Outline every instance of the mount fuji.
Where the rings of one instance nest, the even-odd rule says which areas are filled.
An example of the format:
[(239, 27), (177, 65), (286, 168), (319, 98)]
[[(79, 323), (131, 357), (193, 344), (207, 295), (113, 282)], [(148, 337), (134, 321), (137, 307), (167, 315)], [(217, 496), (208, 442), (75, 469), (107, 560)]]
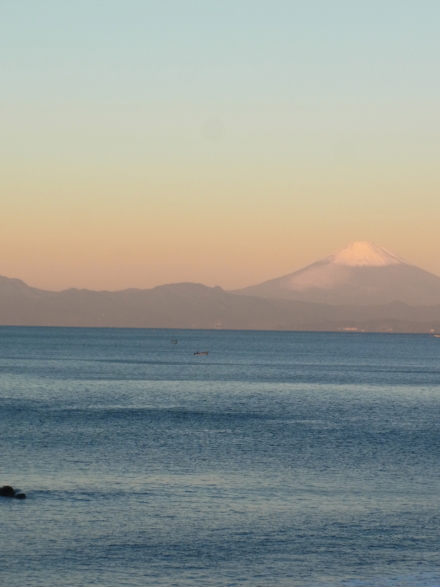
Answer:
[(275, 299), (294, 300), (336, 305), (369, 305), (386, 304), (398, 301), (414, 306), (422, 306), (440, 304), (440, 277), (408, 263), (393, 253), (373, 243), (360, 241), (350, 244), (327, 257), (293, 273), (232, 292), (235, 294)]

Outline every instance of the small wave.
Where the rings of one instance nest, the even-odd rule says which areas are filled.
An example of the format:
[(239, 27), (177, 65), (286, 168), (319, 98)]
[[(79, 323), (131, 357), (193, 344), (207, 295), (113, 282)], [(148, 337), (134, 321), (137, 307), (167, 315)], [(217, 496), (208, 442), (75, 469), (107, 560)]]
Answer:
[(421, 573), (417, 574), (404, 576), (384, 577), (375, 577), (368, 579), (350, 579), (334, 581), (315, 583), (306, 586), (309, 587), (439, 587), (440, 583), (440, 573)]

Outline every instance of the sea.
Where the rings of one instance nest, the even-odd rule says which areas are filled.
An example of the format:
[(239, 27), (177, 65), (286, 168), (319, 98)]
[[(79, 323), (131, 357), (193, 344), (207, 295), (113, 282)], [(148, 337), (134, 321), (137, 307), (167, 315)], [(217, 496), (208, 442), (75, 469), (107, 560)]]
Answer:
[(11, 587), (224, 587), (431, 587), (440, 585), (440, 338), (424, 335), (298, 332), (0, 327), (0, 483), (26, 492), (27, 500), (0, 498), (0, 585)]

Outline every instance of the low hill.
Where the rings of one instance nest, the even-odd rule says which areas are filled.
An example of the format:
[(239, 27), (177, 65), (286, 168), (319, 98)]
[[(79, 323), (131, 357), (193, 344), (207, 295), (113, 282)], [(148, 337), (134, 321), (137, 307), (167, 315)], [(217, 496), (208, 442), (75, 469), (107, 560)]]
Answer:
[(323, 330), (335, 331), (354, 330), (376, 332), (440, 332), (440, 305), (415, 308), (400, 302), (381, 305), (363, 306), (346, 305), (340, 306), (238, 295), (226, 292), (218, 287), (211, 288), (200, 284), (186, 283), (164, 285), (148, 290), (129, 289), (115, 292), (71, 289), (60, 292), (50, 292), (30, 287), (20, 280), (0, 277), (0, 325), (45, 326), (172, 328), (283, 330)]

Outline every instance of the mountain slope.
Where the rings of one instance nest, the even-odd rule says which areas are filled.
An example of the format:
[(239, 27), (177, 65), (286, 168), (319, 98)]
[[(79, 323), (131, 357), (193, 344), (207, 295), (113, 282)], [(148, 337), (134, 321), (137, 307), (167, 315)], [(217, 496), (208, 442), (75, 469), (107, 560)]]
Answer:
[(325, 304), (354, 305), (387, 304), (397, 300), (415, 306), (440, 304), (440, 277), (407, 263), (392, 253), (372, 243), (362, 242), (355, 242), (327, 257), (293, 273), (233, 292), (240, 295), (254, 295), (259, 297), (306, 301)]
[(429, 307), (411, 307), (402, 303), (373, 306), (339, 306), (275, 299), (267, 299), (250, 296), (239, 296), (226, 292), (219, 287), (211, 288), (198, 284), (186, 283), (165, 285), (148, 290), (131, 289), (113, 292), (70, 289), (60, 292), (50, 292), (31, 288), (19, 280), (0, 278), (0, 325), (46, 326), (121, 327), (166, 328), (212, 328), (263, 330), (362, 330), (374, 332), (421, 332), (440, 331), (440, 305)]

